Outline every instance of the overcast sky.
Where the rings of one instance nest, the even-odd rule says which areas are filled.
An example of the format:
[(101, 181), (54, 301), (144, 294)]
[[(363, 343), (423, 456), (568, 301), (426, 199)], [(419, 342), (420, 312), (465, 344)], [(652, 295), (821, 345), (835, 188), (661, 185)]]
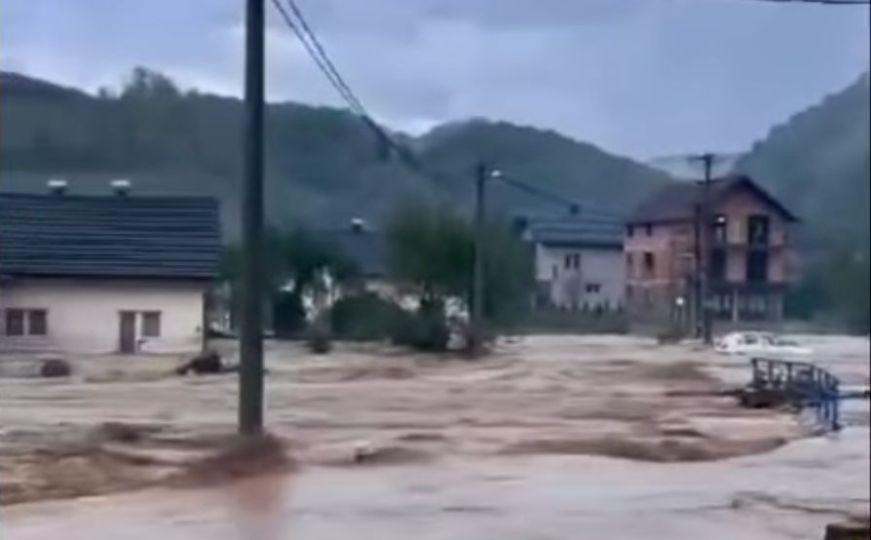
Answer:
[[(755, 0), (297, 0), (342, 73), (375, 118), (396, 129), (418, 132), (441, 122), (481, 116), (556, 130), (615, 152), (642, 158), (704, 150), (741, 151), (765, 134), (771, 126), (853, 81), (868, 68), (868, 7), (771, 4)], [(115, 86), (134, 65), (144, 65), (165, 72), (183, 86), (239, 96), (242, 78), (243, 0), (2, 0), (0, 7), (0, 66), (92, 90), (103, 84)], [(268, 87), (270, 99), (334, 105), (341, 103), (274, 12), (269, 8)]]

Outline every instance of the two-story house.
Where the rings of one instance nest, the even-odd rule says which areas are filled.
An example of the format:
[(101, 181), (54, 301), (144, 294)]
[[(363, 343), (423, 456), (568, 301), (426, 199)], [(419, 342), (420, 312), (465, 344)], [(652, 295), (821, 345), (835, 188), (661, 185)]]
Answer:
[[(782, 319), (784, 295), (790, 282), (792, 253), (789, 230), (798, 219), (778, 201), (747, 176), (730, 176), (713, 180), (706, 186), (702, 183), (676, 183), (665, 187), (640, 205), (626, 226), (624, 247), (626, 272), (626, 301), (629, 314), (636, 321), (690, 323), (698, 320), (698, 313), (706, 306), (714, 318), (733, 322), (754, 321), (778, 321)], [(703, 280), (708, 291), (707, 302), (700, 298)]]
[(622, 225), (618, 219), (591, 217), (573, 214), (568, 216), (528, 218), (519, 219), (517, 224), (524, 240), (531, 245), (533, 252), (535, 278), (537, 286), (535, 306), (545, 308), (552, 307), (571, 310), (589, 310), (603, 312), (623, 310), (625, 286), (623, 264), (623, 244)]

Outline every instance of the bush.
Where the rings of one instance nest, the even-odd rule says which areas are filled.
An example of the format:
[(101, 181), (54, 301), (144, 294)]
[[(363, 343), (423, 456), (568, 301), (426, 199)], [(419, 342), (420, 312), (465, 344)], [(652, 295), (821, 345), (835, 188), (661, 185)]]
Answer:
[(398, 325), (406, 314), (398, 305), (382, 298), (376, 294), (367, 292), (363, 294), (341, 298), (333, 306), (330, 311), (330, 320), (334, 334), (341, 339), (361, 341), (374, 341), (388, 339), (393, 336)]
[(396, 325), (393, 334), (393, 342), (398, 345), (402, 345), (429, 352), (441, 352), (447, 349), (450, 336), (450, 330), (445, 319), (443, 311), (439, 305), (429, 305), (425, 304), (415, 313), (405, 312)]

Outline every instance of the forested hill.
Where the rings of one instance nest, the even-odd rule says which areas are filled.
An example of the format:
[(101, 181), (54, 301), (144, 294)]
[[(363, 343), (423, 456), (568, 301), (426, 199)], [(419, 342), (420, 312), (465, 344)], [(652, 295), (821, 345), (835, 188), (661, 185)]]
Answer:
[(820, 103), (795, 115), (783, 124), (773, 128), (766, 138), (754, 145), (751, 151), (739, 161), (737, 167), (760, 179), (803, 219), (805, 235), (812, 243), (828, 245), (833, 241), (867, 247), (869, 231), (869, 132), (869, 79), (867, 74), (842, 91), (829, 96)]
[[(277, 224), (297, 222), (332, 224), (356, 217), (380, 221), (403, 199), (426, 199), (462, 207), (470, 203), (474, 162), (483, 159), (528, 182), (606, 211), (626, 212), (644, 195), (670, 179), (665, 174), (552, 132), (508, 124), (476, 120), (442, 126), (418, 138), (396, 134), (419, 157), (426, 174), (415, 173), (384, 149), (375, 134), (357, 117), (344, 110), (287, 103), (269, 104), (267, 118), (267, 214)], [(137, 192), (214, 194), (223, 200), (228, 228), (235, 229), (235, 212), (241, 167), (242, 103), (237, 99), (179, 90), (169, 79), (148, 70), (137, 69), (119, 92), (102, 92), (97, 96), (13, 73), (0, 73), (0, 190), (41, 192), (49, 175), (69, 179), (71, 192), (105, 192), (109, 178), (130, 178)], [(535, 211), (561, 212), (565, 210), (506, 187), (493, 186), (493, 208), (506, 214)]]

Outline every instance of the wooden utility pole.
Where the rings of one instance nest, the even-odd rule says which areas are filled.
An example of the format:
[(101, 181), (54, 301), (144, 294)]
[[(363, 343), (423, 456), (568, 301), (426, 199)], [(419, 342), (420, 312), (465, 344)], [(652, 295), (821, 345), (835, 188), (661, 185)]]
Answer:
[(712, 179), (712, 170), (716, 157), (712, 152), (690, 158), (695, 161), (702, 161), (704, 168), (704, 176), (701, 199), (697, 206), (696, 219), (696, 245), (698, 296), (696, 304), (699, 310), (697, 314), (700, 322), (702, 338), (705, 344), (711, 345), (712, 341), (712, 321), (710, 305), (710, 263), (711, 243), (710, 232), (712, 220), (710, 214), (710, 187)]
[(482, 353), (484, 334), (484, 289), (485, 285), (483, 244), (485, 240), (484, 236), (485, 216), (486, 184), (488, 169), (485, 164), (480, 163), (476, 166), (475, 231), (474, 264), (471, 322), (471, 337), (472, 341), (470, 351), (476, 355)]
[(263, 149), (264, 79), (264, 0), (246, 0), (246, 36), (244, 144), (244, 183), (241, 212), (243, 225), (242, 248), (242, 315), (240, 333), (240, 357), (238, 423), (239, 432), (244, 435), (260, 435), (263, 429), (263, 352), (262, 329), (263, 223)]

